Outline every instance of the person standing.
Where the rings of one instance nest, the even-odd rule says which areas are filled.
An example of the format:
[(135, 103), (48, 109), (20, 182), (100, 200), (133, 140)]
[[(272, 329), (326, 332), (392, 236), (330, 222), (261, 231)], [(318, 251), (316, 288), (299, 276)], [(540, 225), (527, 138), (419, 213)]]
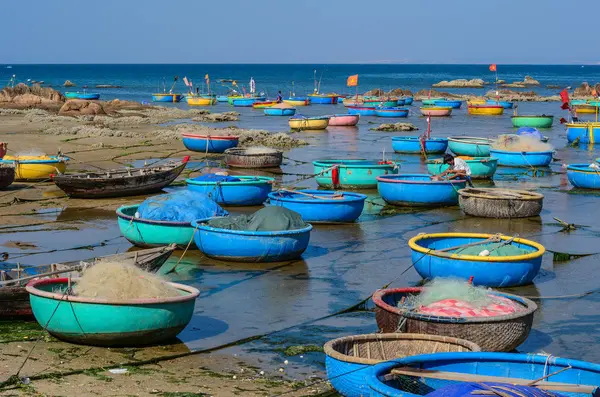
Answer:
[(277, 94), (276, 101), (277, 103), (281, 103), (282, 101), (282, 96), (281, 91), (278, 91), (278, 96)]

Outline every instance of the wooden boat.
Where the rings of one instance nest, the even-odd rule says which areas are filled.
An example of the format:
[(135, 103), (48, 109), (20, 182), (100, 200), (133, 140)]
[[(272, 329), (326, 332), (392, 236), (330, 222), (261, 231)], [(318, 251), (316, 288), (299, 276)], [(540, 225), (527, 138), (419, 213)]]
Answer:
[(292, 116), (289, 120), (289, 125), (292, 130), (324, 130), (328, 127), (329, 123), (329, 116), (319, 117)]
[(264, 114), (268, 116), (293, 116), (296, 112), (296, 108), (290, 107), (291, 108), (268, 107), (263, 110)]
[(324, 345), (325, 361), (327, 375), (333, 387), (341, 395), (348, 397), (362, 397), (369, 394), (366, 378), (369, 368), (385, 361), (425, 354), (433, 354), (439, 352), (478, 352), (482, 350), (475, 344), (466, 340), (449, 337), (432, 335), (395, 333), (381, 334), (376, 333), (343, 337), (329, 341)]
[(275, 149), (262, 148), (258, 151), (253, 148), (232, 148), (225, 151), (225, 162), (229, 167), (244, 168), (269, 168), (278, 167), (281, 165), (283, 158), (283, 152)]
[(422, 106), (424, 107), (420, 107), (420, 110), (421, 114), (425, 116), (440, 117), (450, 116), (452, 112), (452, 108), (450, 107), (428, 106)]
[(404, 118), (408, 116), (409, 110), (406, 108), (394, 107), (391, 107), (387, 108), (376, 108), (375, 110), (375, 114), (378, 118), (379, 117)]
[(272, 106), (276, 105), (279, 103), (276, 101), (264, 101), (260, 102), (256, 102), (252, 104), (253, 109), (263, 109), (268, 108)]
[(98, 93), (88, 93), (84, 92), (78, 94), (77, 98), (83, 100), (97, 100), (100, 98), (100, 94)]
[[(391, 161), (383, 161), (359, 159), (327, 159), (321, 160), (313, 161), (313, 171), (316, 175), (316, 181), (319, 186), (328, 188), (339, 189), (372, 189), (378, 186), (376, 178), (379, 176), (398, 173), (399, 165)], [(334, 183), (334, 173), (337, 175), (338, 183)]]
[(534, 192), (524, 190), (520, 190), (492, 188), (465, 188), (459, 192), (459, 206), (464, 213), (472, 216), (494, 218), (520, 218), (538, 216), (543, 208), (543, 203), (544, 195)]
[(343, 223), (354, 222), (362, 213), (367, 195), (357, 193), (317, 190), (300, 190), (296, 191), (280, 190), (269, 194), (268, 197), (271, 205), (281, 206), (287, 208), (300, 214), (304, 221), (312, 223)]
[(434, 106), (441, 107), (450, 107), (453, 109), (460, 109), (462, 105), (462, 101), (458, 100), (453, 100), (443, 99), (441, 100), (434, 100)]
[(69, 282), (67, 278), (34, 280), (25, 287), (30, 296), (32, 310), (37, 322), (52, 335), (62, 340), (80, 344), (104, 346), (132, 346), (157, 344), (172, 339), (185, 328), (192, 318), (196, 299), (200, 292), (195, 288), (181, 284), (168, 283), (181, 293), (177, 297), (139, 299), (124, 301), (68, 295), (65, 291)]
[(67, 99), (77, 99), (79, 94), (79, 92), (65, 92), (64, 95)]
[(2, 160), (0, 160), (0, 164), (7, 164), (15, 166), (15, 181), (38, 181), (49, 180), (52, 175), (65, 173), (67, 163), (70, 159), (68, 157), (60, 155), (58, 156), (43, 156), (4, 156)]
[(497, 105), (476, 105), (468, 104), (468, 113), (471, 115), (478, 115), (489, 116), (502, 115), (504, 111), (504, 107)]
[(70, 197), (93, 199), (97, 198), (120, 197), (149, 194), (159, 192), (175, 180), (185, 168), (190, 156), (186, 156), (182, 161), (172, 161), (161, 165), (146, 167), (105, 170), (101, 173), (97, 172), (91, 172), (71, 174), (61, 174), (53, 177), (54, 183)]
[(490, 149), (490, 155), (493, 157), (498, 159), (498, 165), (516, 167), (546, 167), (552, 162), (553, 156), (553, 151), (531, 152), (517, 152), (505, 151), (494, 149)]
[[(575, 397), (594, 397), (600, 392), (600, 365), (582, 361), (560, 358), (544, 354), (497, 353), (487, 352), (459, 352), (449, 353), (428, 354), (403, 358), (379, 365), (365, 377), (369, 389), (364, 395), (383, 397), (415, 397), (431, 393), (451, 396), (483, 394), (510, 396), (541, 396), (558, 395)], [(463, 382), (470, 382), (474, 391), (465, 390)], [(461, 392), (446, 389), (450, 384), (461, 388)], [(497, 334), (498, 339), (504, 337)]]
[(339, 96), (335, 94), (320, 94), (316, 93), (318, 94), (309, 94), (308, 96), (308, 100), (309, 98), (311, 104), (337, 104)]
[(187, 96), (187, 104), (191, 106), (211, 106), (216, 104), (216, 98), (212, 97), (191, 96)]
[(476, 157), (490, 157), (490, 146), (494, 143), (494, 139), (475, 137), (459, 136), (448, 137), (448, 146), (451, 151), (457, 155)]
[[(488, 157), (464, 157), (463, 159), (467, 164), (471, 171), (471, 179), (492, 179), (497, 169), (497, 159)], [(449, 165), (443, 163), (443, 159), (435, 159), (427, 161), (428, 172), (433, 175), (438, 175), (445, 171), (449, 168)], [(463, 158), (460, 155), (459, 158)]]
[(437, 317), (407, 310), (403, 307), (399, 307), (399, 303), (413, 296), (421, 293), (422, 288), (398, 288), (378, 290), (373, 295), (373, 301), (375, 305), (376, 321), (380, 331), (386, 333), (403, 332), (456, 337), (469, 340), (481, 347), (482, 351), (495, 351), (508, 352), (512, 351), (527, 339), (532, 327), (534, 313), (537, 309), (537, 305), (533, 301), (519, 296), (495, 291), (490, 292), (497, 296), (509, 299), (520, 306), (522, 310), (516, 313), (503, 316), (483, 317)]
[(425, 138), (422, 136), (400, 136), (396, 137), (392, 137), (392, 148), (396, 153), (419, 154), (425, 153), (426, 154), (438, 154), (446, 152), (448, 145), (448, 139), (444, 138)]
[[(545, 249), (542, 245), (530, 240), (501, 235), (474, 233), (434, 233), (430, 234), (421, 234), (409, 240), (414, 268), (423, 279), (433, 279), (439, 277), (454, 277), (466, 280), (472, 279), (472, 284), (495, 288), (520, 286), (530, 284), (539, 271)], [(494, 256), (468, 255), (459, 253), (466, 246), (485, 242), (504, 243), (523, 250), (527, 253), (511, 256)]]
[(574, 104), (573, 109), (576, 114), (595, 114), (599, 112), (599, 106), (588, 104), (583, 104), (581, 105), (575, 105)]
[(291, 98), (283, 99), (283, 102), (289, 105), (294, 106), (306, 106), (310, 105), (310, 101), (308, 98), (304, 97), (289, 97)]
[(221, 260), (239, 262), (277, 262), (296, 259), (300, 257), (308, 246), (312, 225), (308, 224), (305, 228), (293, 230), (275, 231), (249, 231), (214, 228), (207, 225), (207, 220), (192, 221), (192, 227), (198, 229), (194, 236), (196, 245), (200, 251), (209, 257)]
[(15, 178), (15, 168), (14, 164), (4, 164), (0, 163), (0, 190), (9, 186), (14, 182)]
[[(25, 317), (29, 317), (33, 315), (29, 301), (29, 295), (25, 289), (25, 284), (34, 278), (55, 276), (61, 274), (73, 273), (77, 274), (86, 266), (92, 266), (101, 261), (131, 263), (144, 270), (151, 272), (156, 272), (165, 263), (176, 248), (175, 244), (149, 249), (88, 259), (84, 261), (77, 261), (41, 266), (11, 266), (6, 270), (0, 271), (0, 319)], [(0, 270), (2, 265), (0, 261)]]
[(356, 126), (360, 119), (360, 115), (356, 114), (357, 115), (345, 114), (336, 114), (329, 116), (329, 126)]
[(377, 185), (379, 194), (385, 202), (392, 205), (401, 206), (430, 207), (452, 206), (458, 204), (458, 191), (466, 186), (466, 181), (458, 179), (452, 180), (434, 181), (428, 174), (402, 174), (398, 175), (389, 175), (377, 177)]
[(152, 101), (155, 102), (180, 102), (184, 95), (180, 94), (166, 93), (158, 93), (156, 94), (152, 94)]
[(225, 95), (217, 95), (216, 97), (216, 101), (219, 103), (223, 103), (228, 102), (228, 97)]
[(275, 180), (273, 177), (253, 176), (239, 176), (234, 176), (242, 181), (223, 182), (199, 181), (192, 179), (186, 179), (187, 189), (193, 191), (197, 191), (210, 197), (219, 204), (237, 206), (254, 206), (263, 204), (267, 199), (268, 195), (272, 190), (272, 186)]
[(553, 116), (541, 115), (519, 115), (517, 116), (512, 116), (511, 119), (513, 127), (519, 128), (521, 127), (544, 128), (550, 128), (553, 123)]
[(374, 107), (354, 106), (345, 106), (348, 110), (348, 114), (352, 115), (367, 116), (376, 116), (376, 112)]
[(600, 129), (600, 122), (573, 122), (566, 124), (567, 132), (567, 139), (569, 143), (592, 144), (596, 144), (596, 131)]
[(252, 107), (254, 103), (261, 100), (259, 98), (251, 97), (242, 97), (240, 98), (234, 98), (232, 102), (233, 106), (236, 107)]
[(590, 164), (570, 164), (567, 168), (567, 176), (569, 181), (575, 188), (590, 189), (600, 189), (600, 168), (593, 168), (588, 165)]
[(184, 133), (182, 136), (182, 142), (187, 149), (192, 151), (204, 153), (222, 153), (226, 150), (237, 146), (239, 141), (239, 137), (232, 135), (215, 135), (215, 136)]
[(490, 100), (486, 100), (485, 104), (488, 105), (492, 105), (501, 106), (505, 109), (512, 109), (515, 103), (506, 101)]

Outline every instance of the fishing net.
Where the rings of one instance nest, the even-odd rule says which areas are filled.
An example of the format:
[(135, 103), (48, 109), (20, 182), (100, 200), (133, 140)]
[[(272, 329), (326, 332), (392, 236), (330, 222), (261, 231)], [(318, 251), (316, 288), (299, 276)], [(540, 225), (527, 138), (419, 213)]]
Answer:
[(539, 131), (538, 129), (531, 127), (520, 127), (517, 131), (517, 135), (524, 137), (526, 137), (525, 136), (534, 138), (541, 141), (544, 137)]
[(466, 255), (483, 256), (514, 256), (523, 255), (532, 252), (527, 250), (510, 244), (500, 243), (489, 243), (475, 246), (467, 247), (451, 252), (454, 254)]
[(552, 151), (553, 147), (549, 144), (542, 142), (535, 137), (527, 135), (521, 135), (506, 134), (502, 135), (499, 135), (496, 141), (491, 146), (493, 149), (512, 152), (539, 152)]
[(508, 298), (492, 294), (484, 287), (476, 287), (463, 280), (448, 278), (438, 278), (426, 284), (420, 294), (410, 296), (406, 299), (399, 302), (398, 306), (409, 311), (440, 317), (491, 317), (512, 314), (523, 310), (522, 306)]
[(249, 148), (245, 148), (243, 153), (240, 154), (244, 154), (247, 155), (262, 154), (268, 154), (279, 153), (279, 151), (278, 150), (266, 147), (247, 147)]
[(428, 394), (429, 397), (461, 397), (481, 395), (481, 391), (488, 392), (487, 394), (505, 397), (566, 397), (553, 391), (551, 392), (530, 386), (523, 386), (504, 383), (488, 382), (479, 383), (471, 382), (464, 383), (456, 381), (446, 381), (449, 385), (438, 389)]
[(211, 173), (207, 174), (203, 174), (199, 176), (192, 179), (192, 180), (202, 182), (238, 182), (242, 181), (239, 178), (222, 174)]
[(212, 227), (232, 230), (255, 231), (274, 231), (297, 230), (308, 226), (302, 219), (300, 214), (286, 208), (278, 206), (269, 206), (260, 210), (249, 216), (245, 215), (215, 218), (208, 221), (208, 225)]
[(79, 280), (75, 283), (73, 290), (74, 294), (78, 296), (111, 300), (123, 300), (157, 298), (175, 297), (180, 295), (178, 290), (166, 283), (166, 281), (154, 274), (146, 272), (132, 264), (112, 262), (100, 262), (86, 269)]
[(191, 222), (198, 219), (228, 215), (228, 212), (223, 209), (213, 200), (209, 196), (185, 190), (179, 192), (160, 195), (146, 199), (137, 209), (136, 217), (144, 219), (163, 221), (180, 222)]

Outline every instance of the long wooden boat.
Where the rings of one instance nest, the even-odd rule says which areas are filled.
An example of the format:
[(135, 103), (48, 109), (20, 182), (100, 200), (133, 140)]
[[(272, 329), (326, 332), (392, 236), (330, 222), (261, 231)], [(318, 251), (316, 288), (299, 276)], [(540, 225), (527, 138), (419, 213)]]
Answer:
[[(155, 272), (164, 264), (176, 248), (175, 244), (167, 246), (93, 258), (81, 262), (77, 261), (48, 265), (25, 267), (5, 270), (0, 270), (0, 319), (31, 317), (32, 312), (29, 300), (29, 295), (25, 289), (25, 285), (32, 279), (40, 277), (46, 277), (74, 272), (78, 272), (86, 266), (90, 266), (103, 261), (129, 263), (133, 264), (148, 272)], [(0, 261), (0, 269), (3, 265)]]
[(175, 180), (183, 170), (189, 159), (187, 155), (183, 160), (150, 167), (118, 169), (108, 170), (102, 173), (96, 172), (57, 175), (53, 178), (56, 185), (70, 197), (81, 198), (96, 198), (119, 197), (148, 194), (158, 192)]

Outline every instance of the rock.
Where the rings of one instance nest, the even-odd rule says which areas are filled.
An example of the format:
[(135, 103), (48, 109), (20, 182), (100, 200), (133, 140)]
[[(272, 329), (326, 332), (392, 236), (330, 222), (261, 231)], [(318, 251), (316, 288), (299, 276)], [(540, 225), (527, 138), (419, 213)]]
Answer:
[(534, 79), (530, 76), (525, 76), (523, 83), (525, 85), (527, 85), (532, 86), (530, 85), (539, 86), (540, 84), (540, 82)]
[(550, 84), (545, 86), (547, 87), (545, 88), (552, 89), (560, 89), (563, 87), (559, 85), (554, 85)]
[(63, 85), (65, 87), (74, 87), (77, 85), (69, 80), (66, 80)]
[(41, 104), (43, 99), (39, 96), (31, 94), (24, 94), (16, 96), (12, 99), (12, 103), (19, 106), (19, 107), (23, 107), (27, 108), (34, 107)]
[(441, 97), (453, 99), (463, 99), (464, 96), (454, 94), (445, 92), (442, 92), (434, 90), (428, 90), (424, 89), (414, 94), (414, 99), (417, 100), (421, 100), (426, 99), (430, 97), (432, 98)]
[(397, 88), (392, 90), (387, 93), (388, 96), (399, 96), (397, 97), (406, 96), (412, 96), (413, 94), (410, 90), (406, 89)]
[(497, 95), (495, 90), (488, 91), (484, 96), (491, 99), (495, 99), (498, 97), (502, 100), (509, 101), (528, 101), (541, 102), (560, 101), (560, 96), (556, 95), (547, 97), (541, 96), (533, 91), (525, 91), (523, 92), (504, 89), (498, 91), (498, 95)]
[(384, 91), (378, 88), (379, 89), (374, 89), (366, 92), (362, 95), (366, 96), (381, 96), (385, 95)]
[(235, 121), (239, 121), (239, 117), (240, 113), (236, 112), (224, 112), (222, 113), (212, 113), (192, 118), (192, 121), (197, 122), (222, 122)]
[(575, 88), (574, 92), (573, 93), (573, 97), (593, 97), (593, 95), (592, 91), (596, 90), (596, 93), (600, 93), (600, 83), (599, 83), (594, 86), (590, 86), (587, 82), (583, 82), (579, 87)]
[(418, 127), (417, 127), (411, 123), (407, 123), (399, 122), (400, 123), (388, 124), (382, 124), (377, 127), (373, 128), (371, 128), (371, 130), (376, 131), (411, 131), (418, 130)]
[(59, 115), (64, 116), (71, 116), (94, 115), (105, 115), (106, 113), (101, 104), (95, 101), (79, 100), (69, 100), (61, 107), (59, 111)]
[(507, 88), (527, 88), (527, 86), (521, 82), (515, 82), (511, 83), (505, 83), (500, 85), (500, 87)]
[(529, 86), (538, 86), (540, 85), (539, 81), (538, 81), (534, 79), (530, 76), (525, 76), (525, 77), (523, 81), (515, 81), (512, 83), (508, 83), (502, 84), (502, 87), (513, 88), (526, 88)]
[(38, 85), (29, 86), (21, 83), (13, 87), (6, 87), (0, 91), (0, 106), (7, 108), (25, 109), (34, 107), (39, 108), (57, 110), (65, 100), (64, 96), (59, 92), (51, 88), (41, 87)]
[(436, 83), (431, 86), (435, 87), (458, 88), (484, 88), (485, 82), (481, 79), (474, 79), (470, 80), (462, 79), (458, 79), (450, 81), (443, 81)]
[(98, 84), (94, 87), (98, 89), (115, 88), (123, 88), (123, 87), (119, 85), (103, 84)]

